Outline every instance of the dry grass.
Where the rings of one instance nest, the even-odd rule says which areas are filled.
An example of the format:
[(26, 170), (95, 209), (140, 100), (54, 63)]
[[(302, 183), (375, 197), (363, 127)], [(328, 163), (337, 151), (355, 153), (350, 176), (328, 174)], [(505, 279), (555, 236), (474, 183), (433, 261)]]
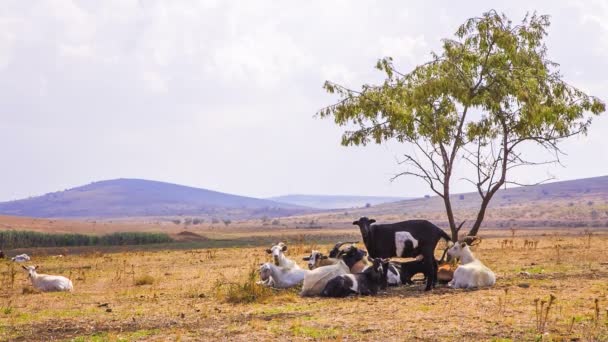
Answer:
[(151, 285), (154, 283), (155, 279), (151, 275), (147, 274), (146, 274), (136, 278), (134, 283), (136, 286), (147, 285)]
[[(238, 340), (410, 340), (414, 339), (431, 340), (604, 340), (608, 339), (608, 273), (606, 269), (608, 237), (600, 234), (567, 236), (557, 232), (546, 232), (533, 238), (539, 241), (537, 249), (524, 248), (524, 239), (529, 239), (530, 233), (519, 229), (513, 238), (507, 230), (500, 238), (485, 238), (475, 253), (498, 274), (496, 287), (476, 291), (454, 290), (440, 287), (430, 293), (420, 292), (421, 286), (393, 288), (377, 296), (341, 299), (300, 298), (296, 290), (269, 290), (255, 286), (257, 266), (268, 258), (263, 248), (227, 248), (208, 250), (137, 252), (106, 254), (68, 255), (64, 258), (36, 257), (35, 263), (41, 265), (45, 273), (66, 275), (72, 279), (75, 289), (73, 293), (41, 293), (24, 290), (31, 287), (25, 273), (8, 262), (0, 264), (0, 340), (63, 340), (86, 341), (174, 340), (191, 341), (207, 339)], [(288, 253), (303, 266), (301, 259), (312, 247), (305, 241), (300, 245), (290, 245)], [(136, 286), (137, 280), (147, 275), (155, 279), (150, 285)], [(501, 248), (501, 240), (512, 237), (513, 248)], [(329, 244), (316, 247), (328, 250)]]

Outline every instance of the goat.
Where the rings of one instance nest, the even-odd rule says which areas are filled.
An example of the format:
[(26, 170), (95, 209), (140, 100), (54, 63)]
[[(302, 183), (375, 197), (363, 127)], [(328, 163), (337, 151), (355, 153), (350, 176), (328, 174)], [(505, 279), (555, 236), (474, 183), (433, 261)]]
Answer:
[(309, 270), (324, 266), (332, 265), (338, 262), (338, 257), (343, 252), (340, 248), (345, 244), (355, 244), (358, 242), (337, 242), (327, 256), (320, 252), (316, 250), (312, 250), (310, 256), (302, 258), (304, 261), (308, 261), (308, 266)]
[(16, 262), (23, 262), (30, 261), (31, 258), (26, 254), (21, 254), (11, 258), (11, 261)]
[(307, 273), (304, 277), (302, 289), (300, 295), (304, 297), (309, 296), (315, 296), (320, 295), (330, 280), (337, 276), (344, 275), (350, 273), (350, 269), (343, 260), (338, 260), (337, 264), (324, 266), (315, 269)]
[(320, 267), (336, 264), (340, 259), (344, 261), (352, 273), (357, 273), (362, 271), (366, 267), (370, 265), (366, 252), (352, 245), (343, 250), (338, 249), (344, 244), (349, 243), (357, 243), (355, 242), (338, 242), (330, 252), (330, 256), (329, 257), (318, 251), (314, 250), (312, 251), (310, 256), (302, 258), (304, 261), (308, 261), (308, 266), (310, 270)]
[(358, 243), (358, 241), (353, 241), (355, 242), (340, 242), (336, 243), (332, 249), (331, 251), (330, 249), (329, 256), (331, 258), (336, 258), (341, 254), (344, 252), (344, 251), (340, 249), (344, 244), (347, 244), (354, 245)]
[[(415, 257), (421, 254), (424, 260), (434, 260), (434, 251), (439, 240), (444, 239), (447, 241), (451, 241), (450, 237), (441, 229), (427, 220), (411, 220), (391, 224), (371, 225), (376, 220), (362, 217), (358, 220), (353, 222), (353, 225), (358, 225), (362, 234), (363, 240), (369, 254), (373, 258), (408, 257)], [(427, 281), (425, 291), (430, 290), (436, 281), (437, 267), (435, 262), (424, 262), (425, 271), (424, 271)]]
[(321, 293), (321, 296), (328, 297), (345, 297), (352, 293), (363, 295), (375, 295), (382, 284), (382, 279), (384, 274), (383, 269), (383, 262), (389, 262), (379, 258), (374, 258), (371, 266), (366, 268), (363, 272), (352, 274), (347, 274), (336, 276), (329, 281)]
[(372, 264), (367, 255), (367, 252), (356, 247), (351, 245), (340, 253), (337, 257), (342, 259), (350, 269), (350, 273), (359, 273)]
[(389, 262), (388, 259), (382, 259), (386, 261), (383, 264), (383, 280), (381, 288), (385, 288), (388, 286), (398, 286), (403, 284), (401, 276), (400, 265), (396, 262)]
[(494, 273), (480, 261), (474, 257), (474, 256), (466, 242), (458, 242), (451, 247), (447, 252), (449, 256), (459, 258), (461, 263), (454, 272), (453, 279), (448, 284), (449, 287), (456, 288), (475, 288), (494, 285), (496, 280)]
[(306, 274), (310, 271), (299, 268), (288, 268), (276, 266), (272, 263), (264, 263), (260, 269), (260, 275), (262, 280), (267, 280), (271, 279), (273, 280), (262, 284), (266, 286), (271, 286), (277, 288), (290, 288), (299, 285), (303, 280)]
[(28, 272), (28, 276), (31, 281), (33, 286), (40, 291), (46, 292), (55, 291), (73, 291), (73, 285), (71, 281), (67, 278), (62, 276), (41, 274), (36, 273), (38, 266), (22, 266), (22, 268)]
[(281, 267), (292, 268), (299, 267), (294, 261), (286, 257), (284, 254), (288, 249), (286, 243), (280, 242), (265, 250), (267, 253), (272, 255), (274, 264)]
[[(270, 248), (266, 249), (267, 253), (272, 255), (274, 264), (276, 266), (288, 269), (300, 269), (300, 267), (292, 260), (286, 257), (284, 253), (288, 249), (286, 244), (282, 242), (278, 242), (278, 243), (274, 245)], [(263, 280), (257, 283), (267, 286), (273, 286), (273, 277), (268, 278)]]
[(302, 258), (304, 261), (308, 261), (308, 266), (309, 270), (312, 270), (324, 266), (332, 265), (338, 262), (340, 260), (335, 258), (330, 258), (319, 251), (313, 249), (310, 256)]

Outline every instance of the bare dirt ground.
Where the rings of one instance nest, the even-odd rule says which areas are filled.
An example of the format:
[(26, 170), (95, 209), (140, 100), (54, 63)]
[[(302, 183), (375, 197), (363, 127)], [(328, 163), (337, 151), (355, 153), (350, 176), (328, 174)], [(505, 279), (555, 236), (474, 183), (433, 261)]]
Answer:
[[(248, 289), (248, 274), (268, 258), (261, 247), (129, 252), (106, 254), (89, 250), (88, 254), (69, 255), (65, 257), (39, 256), (32, 260), (45, 273), (66, 275), (74, 281), (74, 293), (33, 293), (25, 272), (17, 265), (6, 262), (1, 264), (0, 321), (0, 340), (29, 341), (69, 340), (88, 341), (244, 340), (345, 340), (456, 340), (463, 341), (555, 340), (608, 340), (608, 253), (608, 236), (601, 230), (589, 236), (580, 231), (549, 230), (541, 231), (516, 231), (513, 239), (510, 231), (504, 230), (497, 234), (487, 234), (475, 251), (476, 255), (497, 274), (497, 284), (493, 288), (470, 291), (449, 289), (441, 286), (429, 293), (421, 292), (421, 284), (390, 289), (374, 297), (353, 297), (345, 299), (299, 298), (298, 289), (265, 291), (258, 288)], [(289, 256), (299, 261), (312, 248), (328, 249), (329, 245), (315, 246), (304, 241), (290, 243)], [(539, 316), (536, 306), (549, 299), (552, 294), (555, 298), (550, 310)], [(250, 303), (243, 299), (231, 304), (228, 288), (238, 295), (253, 295)], [(536, 249), (523, 247), (525, 239), (539, 241)]]

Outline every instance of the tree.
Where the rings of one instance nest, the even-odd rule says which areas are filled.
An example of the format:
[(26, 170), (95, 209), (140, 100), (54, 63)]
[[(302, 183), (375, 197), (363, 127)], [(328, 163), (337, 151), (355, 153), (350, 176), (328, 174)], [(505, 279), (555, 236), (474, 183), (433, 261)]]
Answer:
[[(398, 72), (391, 57), (380, 59), (375, 66), (386, 75), (385, 81), (379, 85), (363, 85), (361, 90), (356, 90), (328, 81), (323, 85), (327, 92), (340, 96), (340, 101), (317, 112), (320, 118), (332, 117), (338, 125), (356, 127), (343, 132), (342, 145), (365, 145), (371, 142), (379, 144), (393, 139), (413, 147), (415, 152), (405, 154), (400, 162), (406, 169), (393, 177), (408, 176), (418, 177), (427, 183), (431, 190), (443, 200), (453, 240), (457, 241), (459, 229), (456, 225), (450, 197), (450, 187), (456, 164), (461, 160), (473, 166), (473, 177), (463, 177), (474, 185), (481, 199), (481, 204), (469, 235), (477, 235), (489, 203), (496, 192), (505, 184), (519, 184), (507, 177), (509, 170), (519, 167), (559, 162), (560, 150), (557, 143), (571, 136), (586, 132), (591, 123), (591, 113), (597, 115), (605, 111), (605, 103), (566, 83), (559, 72), (558, 65), (547, 58), (547, 50), (543, 42), (550, 24), (548, 15), (527, 15), (519, 25), (515, 25), (504, 15), (493, 10), (468, 20), (456, 30), (455, 39), (443, 39), (441, 54), (432, 53), (430, 61), (418, 66), (408, 73)], [(542, 161), (531, 160), (522, 154), (524, 146), (535, 144), (546, 150), (552, 159)]]

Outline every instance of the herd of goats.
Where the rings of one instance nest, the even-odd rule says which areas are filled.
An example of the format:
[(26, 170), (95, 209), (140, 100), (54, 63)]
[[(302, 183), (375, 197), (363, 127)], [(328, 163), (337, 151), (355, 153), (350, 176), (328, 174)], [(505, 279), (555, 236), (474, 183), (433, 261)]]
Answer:
[[(427, 220), (412, 220), (389, 224), (374, 224), (375, 220), (363, 217), (352, 223), (359, 227), (367, 251), (357, 248), (355, 242), (337, 243), (327, 256), (315, 250), (303, 260), (308, 261), (308, 270), (300, 268), (297, 263), (285, 256), (288, 246), (281, 242), (266, 251), (273, 256), (273, 262), (263, 264), (260, 269), (261, 285), (279, 288), (290, 288), (302, 284), (301, 296), (345, 297), (351, 294), (374, 295), (382, 288), (412, 283), (412, 278), (415, 274), (422, 273), (426, 280), (425, 291), (431, 290), (438, 281), (447, 282), (451, 288), (475, 288), (491, 286), (495, 283), (495, 274), (473, 255), (469, 247), (475, 240), (453, 242), (445, 232)], [(40, 291), (73, 291), (73, 285), (70, 279), (57, 275), (37, 274), (37, 266), (21, 266), (27, 272), (33, 286)], [(448, 246), (439, 261), (435, 260), (434, 252), (440, 239), (446, 240)], [(459, 260), (460, 264), (454, 270), (449, 263), (444, 263), (446, 253), (454, 260)], [(388, 261), (391, 257), (416, 258), (416, 261), (402, 262)], [(30, 260), (29, 256), (23, 254), (11, 258), (15, 262), (26, 262)]]
[[(389, 224), (374, 224), (376, 220), (363, 217), (352, 223), (359, 227), (367, 251), (355, 247), (356, 242), (338, 242), (327, 255), (315, 250), (303, 260), (308, 261), (308, 270), (300, 268), (297, 263), (284, 256), (288, 246), (280, 242), (265, 251), (273, 256), (273, 262), (264, 263), (260, 268), (261, 285), (279, 288), (289, 288), (302, 284), (301, 296), (345, 297), (351, 294), (374, 295), (381, 289), (391, 286), (413, 284), (412, 278), (415, 274), (422, 273), (426, 280), (425, 292), (436, 286), (437, 281), (448, 282), (448, 286), (454, 288), (475, 288), (493, 286), (495, 282), (495, 274), (473, 255), (468, 245), (480, 240), (470, 239), (453, 243), (445, 232), (427, 220), (412, 220)], [(448, 246), (439, 261), (435, 259), (434, 252), (440, 239), (446, 240)], [(416, 258), (416, 261), (402, 262), (389, 261), (391, 257)], [(445, 263), (446, 252), (453, 260), (458, 260), (460, 264), (454, 269), (450, 263)]]

